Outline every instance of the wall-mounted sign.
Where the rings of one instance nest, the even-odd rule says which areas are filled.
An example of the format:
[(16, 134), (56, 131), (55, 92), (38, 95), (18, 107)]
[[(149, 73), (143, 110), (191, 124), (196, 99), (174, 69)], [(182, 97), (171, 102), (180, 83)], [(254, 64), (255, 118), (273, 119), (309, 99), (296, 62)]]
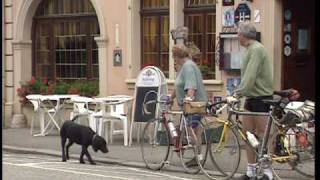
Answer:
[(286, 56), (290, 56), (291, 54), (291, 47), (287, 45), (286, 47), (285, 45), (284, 52), (285, 57)]
[(251, 18), (251, 11), (247, 4), (245, 3), (240, 3), (236, 9), (235, 12), (235, 23), (242, 22), (246, 20), (250, 20)]
[(224, 27), (233, 27), (235, 23), (234, 22), (234, 12), (235, 12), (234, 8), (229, 8), (225, 10), (224, 11), (223, 16), (222, 23)]
[(292, 24), (288, 23), (284, 25), (284, 32), (291, 32), (291, 25)]
[(285, 44), (290, 44), (291, 42), (291, 35), (290, 34), (286, 34), (284, 37), (284, 40)]
[(260, 23), (261, 19), (261, 17), (260, 10), (254, 10), (254, 22), (256, 23)]
[(122, 50), (120, 49), (115, 49), (113, 52), (113, 56), (114, 66), (122, 66)]
[(234, 0), (223, 0), (223, 6), (230, 6), (234, 5)]
[(292, 14), (291, 10), (287, 9), (286, 11), (285, 9), (284, 16), (284, 17), (286, 21), (290, 21), (292, 17)]

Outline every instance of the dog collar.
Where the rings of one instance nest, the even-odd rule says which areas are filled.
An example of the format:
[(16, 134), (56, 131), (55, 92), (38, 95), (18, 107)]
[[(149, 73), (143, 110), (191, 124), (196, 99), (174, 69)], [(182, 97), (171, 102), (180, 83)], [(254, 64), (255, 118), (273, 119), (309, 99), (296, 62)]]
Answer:
[(94, 134), (93, 139), (92, 137), (92, 142), (93, 142), (95, 138), (97, 135), (98, 134)]

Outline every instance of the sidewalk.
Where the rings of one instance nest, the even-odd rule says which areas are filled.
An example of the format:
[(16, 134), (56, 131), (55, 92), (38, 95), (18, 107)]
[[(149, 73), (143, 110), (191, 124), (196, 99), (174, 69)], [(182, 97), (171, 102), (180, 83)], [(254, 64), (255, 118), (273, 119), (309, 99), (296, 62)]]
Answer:
[[(24, 128), (26, 129), (2, 129), (2, 136), (3, 134), (2, 143), (2, 148), (3, 150), (19, 152), (34, 153), (44, 154), (56, 156), (61, 157), (61, 150), (60, 137), (57, 131), (50, 135), (42, 137), (33, 137), (30, 133), (30, 129)], [(123, 146), (123, 141), (121, 136), (115, 136), (114, 143), (108, 146), (110, 152), (106, 154), (99, 152), (95, 153), (90, 146), (88, 149), (92, 157), (95, 161), (100, 163), (115, 164), (134, 167), (145, 168), (145, 165), (142, 159), (140, 147), (136, 141), (133, 141), (132, 147), (127, 147)], [(180, 161), (177, 154), (169, 155), (170, 165), (165, 166), (164, 170), (171, 171), (177, 171), (184, 172), (181, 166)], [(302, 176), (293, 171), (286, 168), (278, 167), (284, 172), (280, 174), (283, 177), (287, 177), (295, 179), (303, 179)], [(70, 147), (70, 154), (71, 158), (78, 159), (81, 151), (81, 146), (75, 144)], [(245, 153), (243, 150), (242, 154), (241, 161), (238, 171), (238, 173), (244, 173), (246, 169), (246, 160)], [(228, 163), (227, 156), (225, 163)]]

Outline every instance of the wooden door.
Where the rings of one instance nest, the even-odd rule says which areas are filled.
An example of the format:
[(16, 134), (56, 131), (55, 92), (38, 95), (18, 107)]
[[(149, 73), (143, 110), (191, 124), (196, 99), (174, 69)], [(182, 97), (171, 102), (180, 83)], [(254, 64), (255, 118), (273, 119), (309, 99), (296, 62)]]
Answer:
[(283, 49), (283, 55), (282, 78), (282, 85), (283, 89), (292, 88), (299, 90), (301, 96), (300, 100), (310, 99), (311, 100), (315, 100), (315, 30), (314, 32), (315, 24), (315, 0), (309, 0), (305, 1), (297, 0), (284, 0), (283, 3)]

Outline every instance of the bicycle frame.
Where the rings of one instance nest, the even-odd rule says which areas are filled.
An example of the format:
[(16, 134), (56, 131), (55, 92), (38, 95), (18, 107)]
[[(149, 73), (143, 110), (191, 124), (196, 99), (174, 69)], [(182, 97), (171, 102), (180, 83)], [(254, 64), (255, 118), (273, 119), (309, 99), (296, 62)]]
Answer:
[[(222, 134), (219, 141), (218, 148), (217, 150), (221, 150), (223, 146), (223, 140), (227, 138), (227, 136), (229, 129), (233, 126), (244, 141), (256, 154), (260, 162), (271, 160), (274, 161), (283, 161), (291, 159), (296, 158), (291, 152), (287, 147), (286, 149), (289, 155), (285, 156), (283, 156), (267, 157), (268, 150), (267, 145), (268, 145), (269, 137), (271, 133), (271, 128), (273, 124), (276, 124), (277, 128), (278, 126), (282, 127), (277, 123), (276, 119), (273, 114), (273, 107), (268, 113), (256, 112), (251, 112), (247, 111), (235, 110), (231, 108), (229, 111), (227, 120), (216, 118), (218, 123), (223, 123), (223, 129)], [(244, 132), (242, 127), (239, 126), (237, 122), (234, 122), (236, 121), (232, 119), (232, 116), (239, 116), (237, 115), (244, 116), (268, 116), (268, 119), (265, 131), (262, 139), (262, 143), (259, 149), (258, 150), (251, 145), (248, 140), (247, 137)], [(217, 112), (221, 112), (226, 106), (221, 107)]]

